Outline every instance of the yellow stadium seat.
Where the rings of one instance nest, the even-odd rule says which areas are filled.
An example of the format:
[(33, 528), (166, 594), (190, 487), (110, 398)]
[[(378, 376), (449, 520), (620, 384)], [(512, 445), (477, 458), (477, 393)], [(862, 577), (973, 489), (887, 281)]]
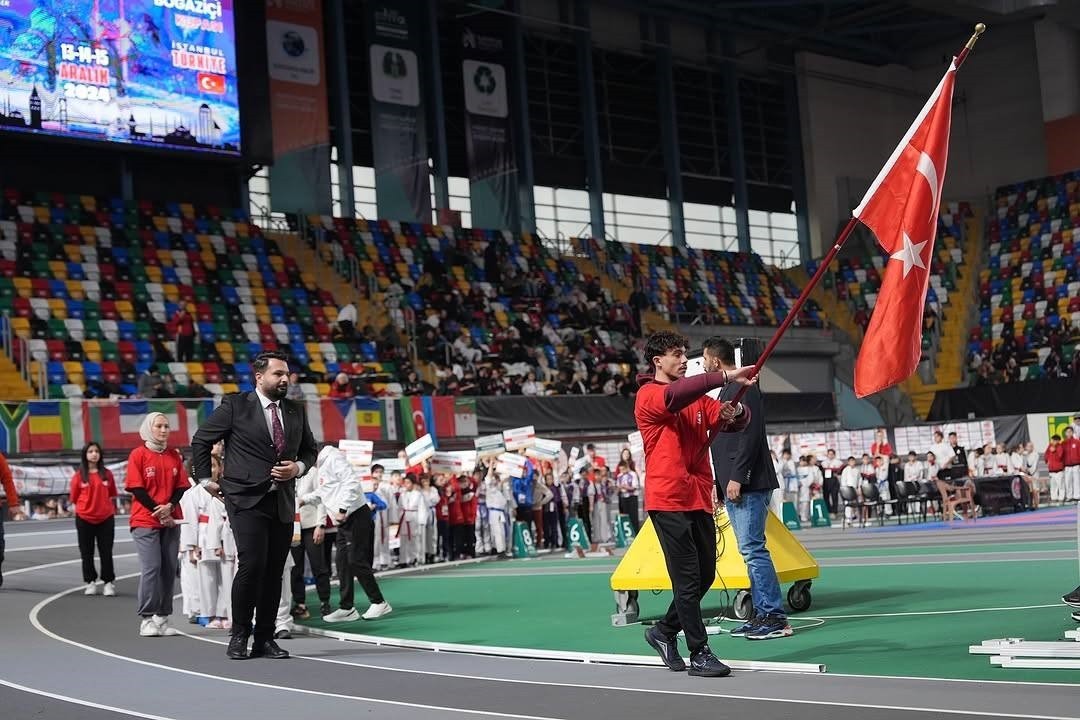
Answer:
[(67, 319), (67, 301), (61, 298), (50, 298), (48, 301), (50, 312), (54, 318), (61, 319)]
[(329, 383), (316, 383), (315, 385), (319, 396), (321, 397), (325, 397), (329, 395), (330, 387)]
[(13, 333), (18, 337), (22, 339), (29, 339), (30, 335), (30, 326), (29, 319), (24, 317), (13, 317), (11, 321)]
[(100, 342), (96, 340), (85, 340), (82, 344), (83, 350), (87, 360), (94, 362), (101, 362), (102, 360)]
[(309, 371), (320, 374), (325, 374), (327, 371), (326, 366), (320, 359), (319, 361), (311, 360), (309, 363)]
[(222, 391), (225, 394), (230, 394), (239, 392), (239, 386), (234, 383), (225, 383), (221, 385)]
[(12, 280), (17, 296), (24, 298), (30, 298), (32, 294), (32, 287), (30, 278), (22, 277), (14, 277)]

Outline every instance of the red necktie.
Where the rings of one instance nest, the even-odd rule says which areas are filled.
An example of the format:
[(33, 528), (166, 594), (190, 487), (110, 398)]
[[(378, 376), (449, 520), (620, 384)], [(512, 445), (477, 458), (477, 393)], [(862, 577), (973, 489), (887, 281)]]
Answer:
[(271, 412), (272, 424), (272, 438), (274, 446), (279, 457), (281, 456), (285, 449), (285, 440), (283, 428), (280, 419), (276, 403), (272, 403), (268, 406)]

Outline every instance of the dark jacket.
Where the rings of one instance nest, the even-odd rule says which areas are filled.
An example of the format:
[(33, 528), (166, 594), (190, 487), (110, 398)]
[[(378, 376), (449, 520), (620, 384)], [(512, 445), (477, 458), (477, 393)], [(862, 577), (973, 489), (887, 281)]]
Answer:
[[(743, 431), (734, 433), (718, 433), (711, 444), (713, 466), (719, 499), (724, 499), (728, 482), (734, 480), (742, 484), (742, 492), (766, 491), (779, 488), (779, 484), (772, 461), (765, 431), (765, 417), (761, 392), (756, 385), (749, 387), (741, 401), (750, 412), (749, 424)], [(740, 388), (739, 384), (731, 383), (722, 388), (720, 400), (731, 400)]]
[[(272, 481), (269, 473), (278, 460), (301, 461), (309, 470), (317, 460), (317, 447), (307, 420), (305, 403), (284, 399), (279, 404), (285, 435), (285, 450), (278, 458), (257, 393), (253, 392), (225, 396), (221, 404), (199, 428), (192, 439), (193, 475), (199, 480), (211, 477), (211, 449), (218, 440), (225, 440), (224, 473), (220, 483), (223, 495), (239, 509), (253, 508), (270, 490)], [(278, 482), (278, 512), (281, 522), (292, 522), (295, 514), (295, 481)]]

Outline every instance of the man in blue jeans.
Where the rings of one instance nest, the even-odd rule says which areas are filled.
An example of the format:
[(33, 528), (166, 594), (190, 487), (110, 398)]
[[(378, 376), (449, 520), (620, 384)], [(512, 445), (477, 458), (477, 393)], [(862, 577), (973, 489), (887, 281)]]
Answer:
[[(783, 610), (780, 584), (770, 554), (765, 545), (765, 527), (772, 494), (779, 486), (765, 432), (765, 417), (761, 392), (756, 385), (750, 385), (741, 402), (751, 411), (749, 425), (740, 433), (719, 433), (711, 446), (714, 473), (719, 498), (724, 499), (727, 512), (738, 542), (738, 548), (748, 568), (754, 612), (747, 622), (731, 631), (731, 636), (759, 640), (791, 636), (793, 631)], [(735, 350), (733, 344), (717, 336), (705, 341), (703, 355), (705, 371), (734, 371), (736, 367)], [(721, 390), (720, 400), (731, 400), (739, 386), (728, 385)], [(743, 357), (743, 364), (749, 364), (756, 358)]]

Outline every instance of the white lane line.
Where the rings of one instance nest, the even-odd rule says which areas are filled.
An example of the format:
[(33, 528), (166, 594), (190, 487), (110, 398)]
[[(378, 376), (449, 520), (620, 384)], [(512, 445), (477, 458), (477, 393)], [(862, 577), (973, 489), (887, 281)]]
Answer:
[[(58, 544), (15, 548), (7, 547), (5, 553), (22, 552), (40, 550), (46, 550), (70, 548), (77, 549), (79, 545), (70, 543)], [(132, 543), (134, 539), (116, 539), (113, 544), (128, 543)]]
[[(166, 671), (193, 676), (205, 682), (214, 680), (241, 685), (321, 697), (327, 697), (357, 702), (444, 712), (467, 715), (478, 715), (488, 717), (511, 718), (518, 720), (564, 720), (550, 716), (540, 716), (451, 707), (367, 697), (278, 685), (221, 676), (209, 676), (205, 673), (175, 667), (129, 657), (117, 654), (63, 637), (44, 627), (39, 618), (41, 611), (48, 605), (62, 597), (82, 590), (85, 586), (76, 586), (44, 599), (34, 606), (29, 615), (30, 624), (42, 634), (56, 641), (110, 658)], [(138, 573), (117, 577), (121, 580), (137, 577)], [(1036, 720), (1059, 720), (1056, 718), (1039, 718)]]
[(144, 713), (115, 706), (102, 704), (73, 697), (29, 687), (5, 680), (0, 677), (0, 686), (5, 686), (20, 691), (77, 705), (150, 720), (176, 720), (166, 716)]
[(799, 619), (837, 620), (846, 619), (857, 619), (922, 616), (980, 613), (985, 612), (1012, 611), (1065, 607), (1061, 602), (1057, 603), (1021, 606), (977, 608), (944, 610), (885, 613), (837, 615), (829, 616), (808, 616), (798, 615)]
[(10, 542), (11, 538), (61, 534), (76, 534), (76, 530), (72, 528), (64, 530), (44, 531), (20, 532), (14, 532), (9, 529), (12, 527), (10, 524), (6, 526), (7, 530), (7, 537)]
[[(60, 561), (46, 564), (28, 567), (4, 572), (5, 578), (9, 576), (57, 567), (77, 564), (81, 564), (81, 559), (74, 559), (72, 560)], [(114, 560), (128, 558), (136, 557), (138, 553), (127, 553), (113, 556)]]
[[(804, 705), (902, 711), (939, 714), (985, 717), (1016, 718), (1022, 720), (1077, 720), (1072, 716), (1058, 716), (989, 712), (970, 710), (886, 705), (754, 696), (725, 693), (716, 693), (642, 688), (610, 685), (518, 679), (402, 668), (297, 654), (292, 656), (301, 659), (373, 670), (382, 670), (392, 672), (509, 684), (533, 685), (577, 689), (630, 692), (634, 693), (713, 698)], [(191, 635), (183, 631), (178, 631), (183, 635), (196, 640), (222, 645), (228, 643), (212, 638)], [(1071, 687), (1071, 684), (1031, 683), (1016, 683), (1021, 684), (1042, 684)], [(864, 676), (870, 678), (877, 676)]]

